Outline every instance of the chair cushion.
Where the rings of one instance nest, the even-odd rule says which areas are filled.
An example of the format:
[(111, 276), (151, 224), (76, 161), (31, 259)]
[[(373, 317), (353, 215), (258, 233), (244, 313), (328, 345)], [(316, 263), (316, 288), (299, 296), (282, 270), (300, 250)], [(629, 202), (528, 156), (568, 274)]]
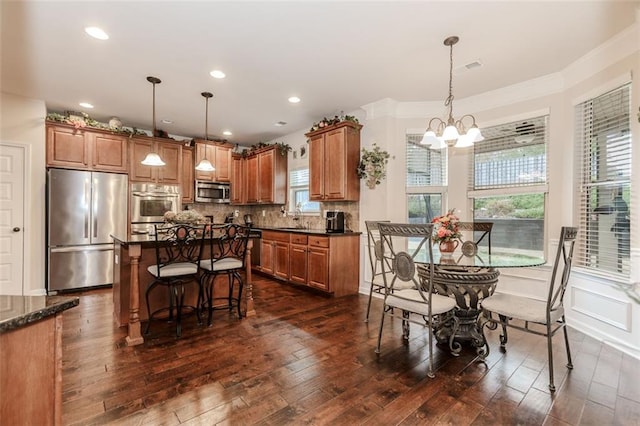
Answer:
[[(397, 290), (386, 298), (385, 305), (390, 306), (404, 310), (417, 313), (421, 315), (428, 315), (428, 303), (424, 301), (418, 290), (414, 289), (406, 289), (402, 290)], [(456, 304), (455, 299), (440, 295), (432, 294), (432, 314), (435, 315), (441, 314), (449, 311), (455, 308)]]
[[(482, 308), (488, 311), (511, 318), (543, 324), (546, 324), (546, 301), (532, 298), (501, 293), (495, 293), (495, 294), (481, 301)], [(551, 321), (555, 323), (564, 313), (563, 306), (551, 312)]]
[(212, 261), (211, 259), (201, 262), (200, 265), (201, 268), (207, 271), (223, 271), (237, 269), (242, 269), (243, 263), (240, 259), (234, 258), (224, 258), (222, 259)]
[(174, 277), (184, 275), (192, 275), (197, 273), (198, 269), (197, 264), (188, 262), (178, 262), (171, 264), (167, 265), (160, 268), (160, 275), (158, 275), (158, 268), (157, 264), (152, 265), (147, 268), (148, 272), (152, 274), (155, 278)]

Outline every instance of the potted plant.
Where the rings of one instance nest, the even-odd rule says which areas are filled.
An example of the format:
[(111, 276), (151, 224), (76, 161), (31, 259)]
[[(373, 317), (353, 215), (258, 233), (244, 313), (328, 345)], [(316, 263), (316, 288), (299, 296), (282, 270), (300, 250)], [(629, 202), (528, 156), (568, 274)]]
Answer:
[(386, 165), (390, 156), (388, 152), (379, 148), (375, 142), (372, 146), (373, 150), (369, 150), (366, 148), (362, 148), (362, 153), (357, 172), (359, 177), (366, 180), (366, 184), (370, 189), (374, 189), (376, 185), (380, 184), (382, 179), (386, 179)]

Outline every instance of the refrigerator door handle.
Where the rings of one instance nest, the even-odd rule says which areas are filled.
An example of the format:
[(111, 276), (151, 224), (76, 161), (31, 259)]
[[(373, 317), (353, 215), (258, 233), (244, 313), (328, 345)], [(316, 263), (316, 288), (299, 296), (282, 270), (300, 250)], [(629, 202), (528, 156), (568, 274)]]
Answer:
[[(93, 237), (97, 239), (98, 233), (98, 215), (99, 195), (99, 191), (95, 191), (92, 195), (92, 201), (93, 207), (92, 205), (93, 227)], [(98, 188), (98, 180), (96, 177), (94, 180), (94, 188)]]
[(101, 245), (89, 246), (74, 246), (52, 247), (50, 249), (51, 253), (64, 253), (83, 252), (106, 251), (114, 251), (114, 244), (99, 244)]
[(84, 214), (85, 212), (84, 219), (84, 238), (89, 238), (89, 231), (90, 209), (89, 203), (90, 197), (90, 180), (85, 178), (84, 193)]

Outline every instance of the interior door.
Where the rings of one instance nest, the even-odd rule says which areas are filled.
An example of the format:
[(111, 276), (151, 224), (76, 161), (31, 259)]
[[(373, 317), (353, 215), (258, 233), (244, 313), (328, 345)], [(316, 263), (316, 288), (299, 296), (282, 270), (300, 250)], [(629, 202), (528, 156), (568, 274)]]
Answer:
[(22, 295), (24, 279), (24, 247), (25, 243), (24, 222), (25, 162), (26, 156), (25, 147), (1, 144), (0, 149), (0, 278), (0, 294), (9, 295)]

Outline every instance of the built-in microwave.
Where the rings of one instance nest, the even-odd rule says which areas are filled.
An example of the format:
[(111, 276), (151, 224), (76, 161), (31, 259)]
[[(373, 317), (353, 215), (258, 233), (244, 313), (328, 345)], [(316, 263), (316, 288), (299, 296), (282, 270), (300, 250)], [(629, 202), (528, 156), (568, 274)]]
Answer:
[(222, 183), (216, 183), (200, 181), (195, 181), (195, 201), (205, 203), (230, 203), (230, 184)]

